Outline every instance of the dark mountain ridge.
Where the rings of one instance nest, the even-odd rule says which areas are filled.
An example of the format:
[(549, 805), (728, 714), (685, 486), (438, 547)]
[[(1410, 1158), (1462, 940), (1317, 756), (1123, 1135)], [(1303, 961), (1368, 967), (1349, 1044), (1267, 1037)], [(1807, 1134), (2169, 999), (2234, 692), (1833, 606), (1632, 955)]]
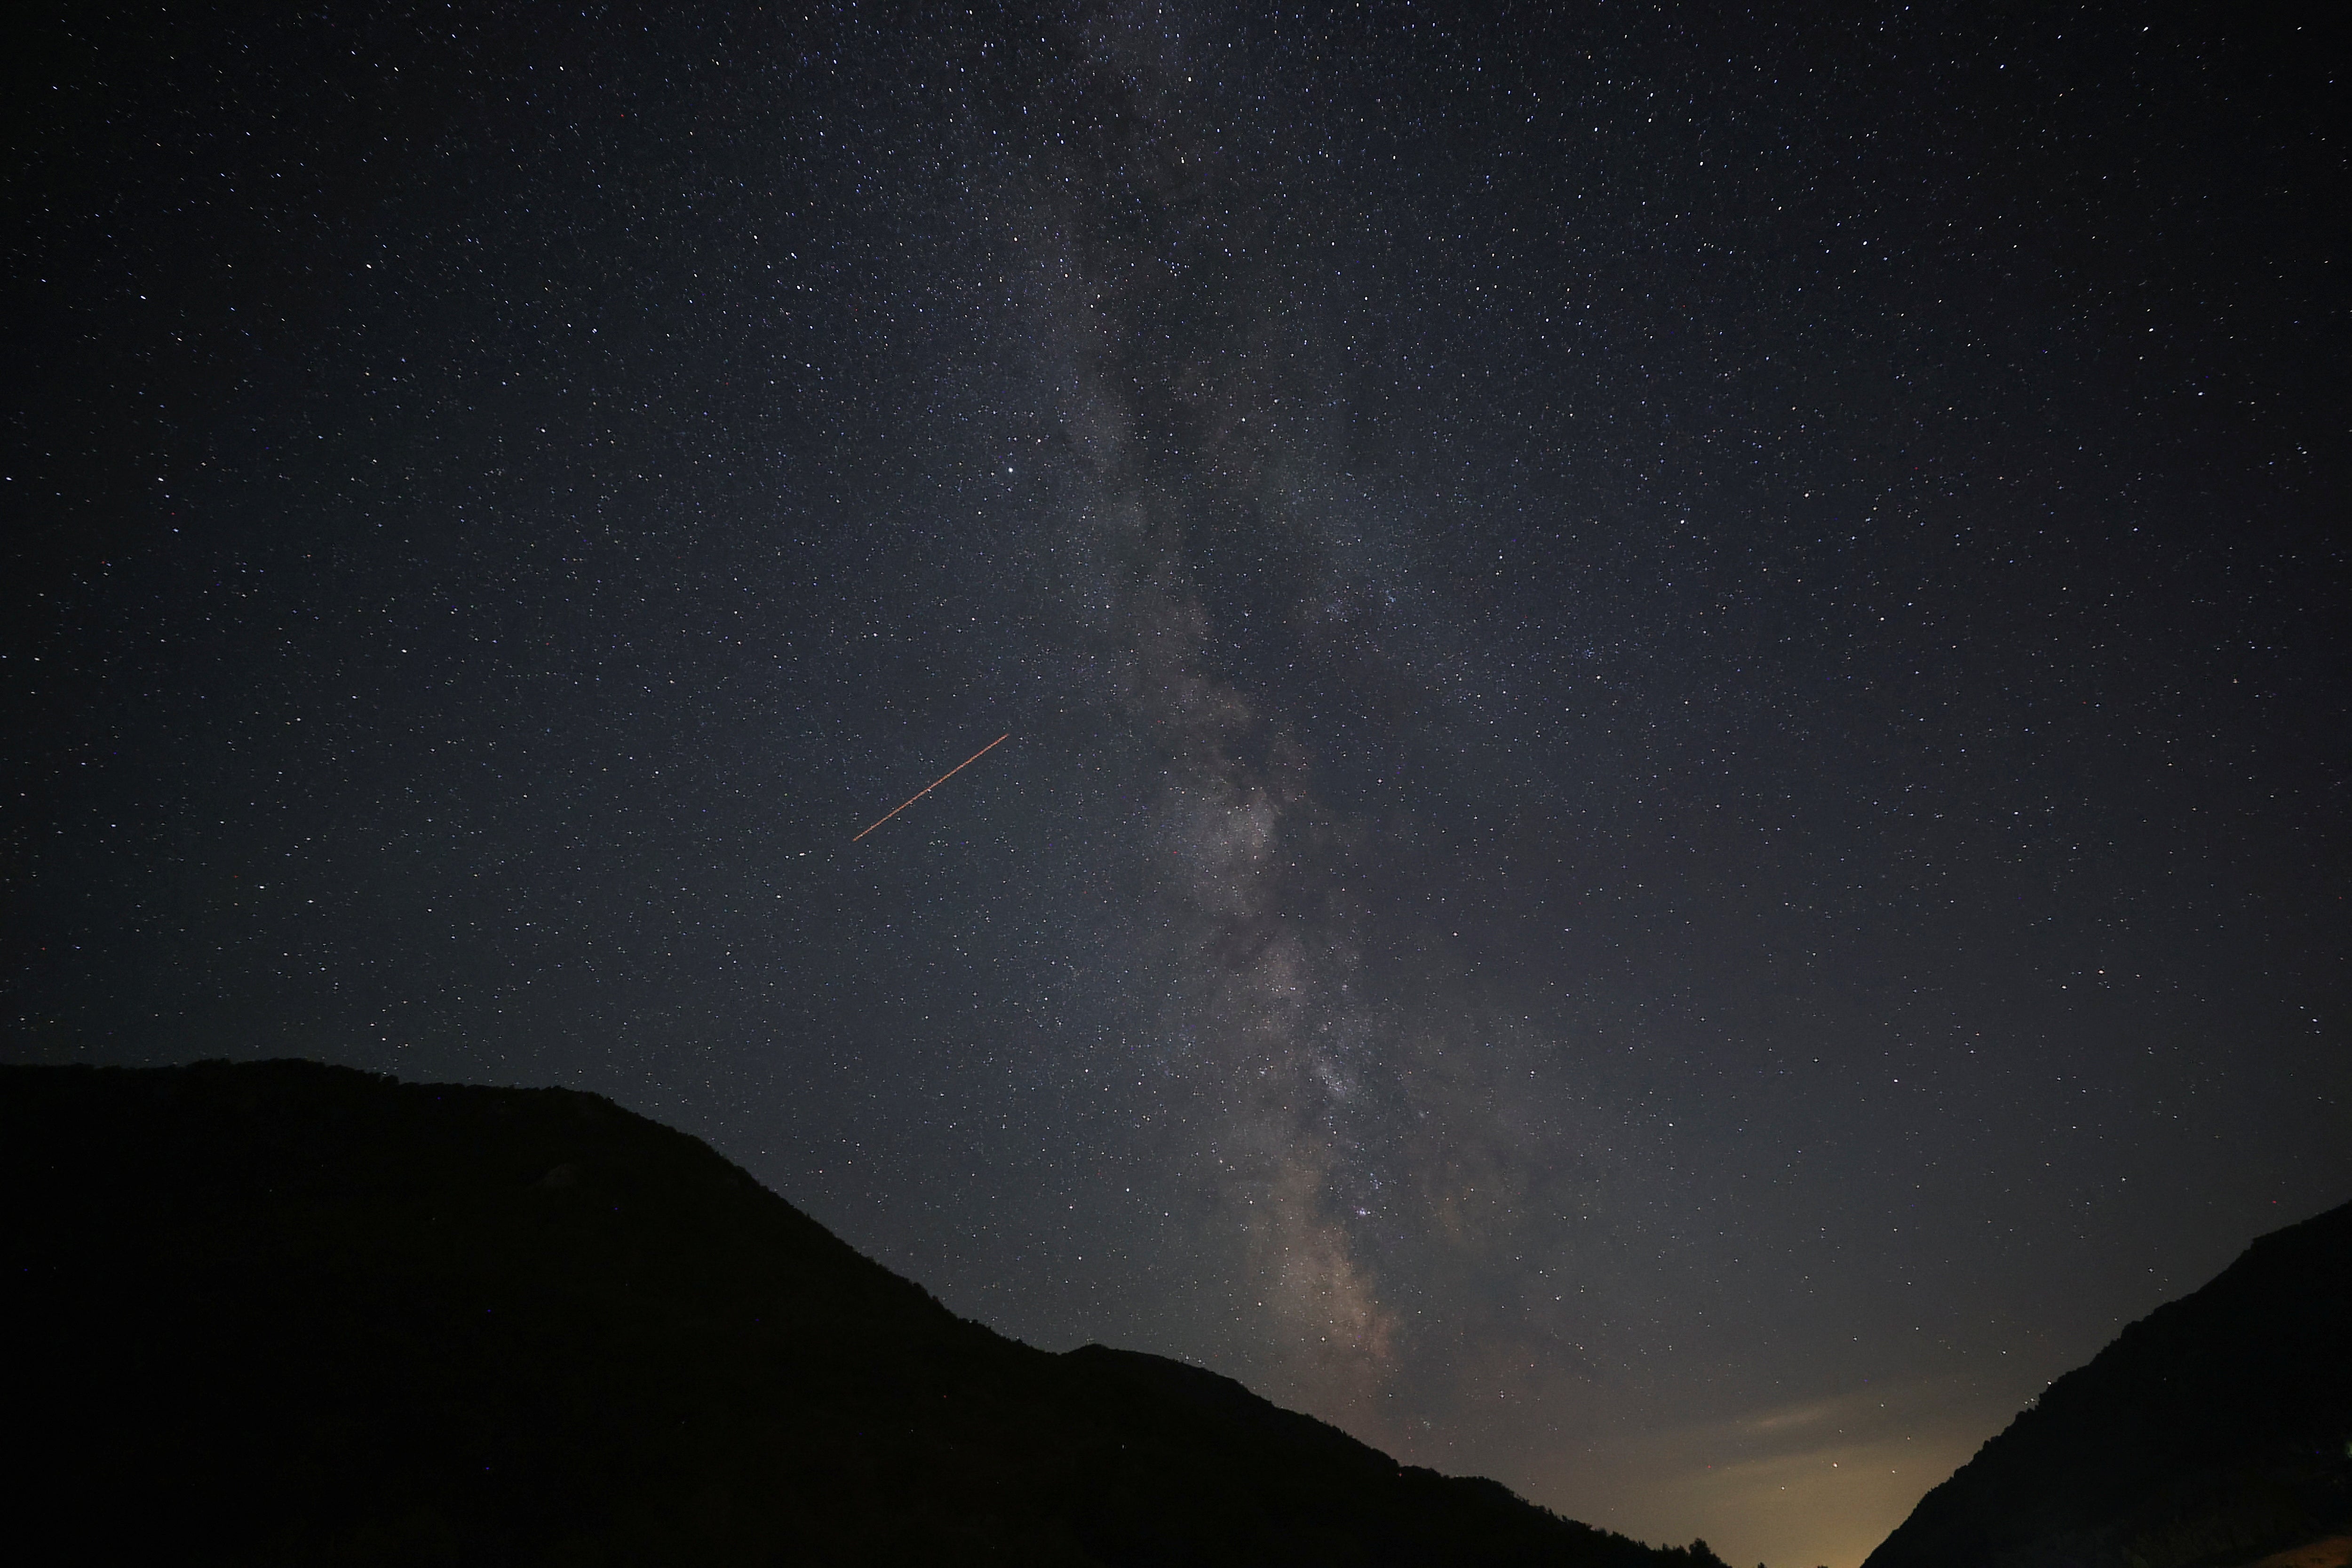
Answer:
[(2062, 1377), (1939, 1488), (1866, 1560), (1864, 1568), (2210, 1568), (2247, 1563), (2352, 1529), (2352, 1204), (2261, 1237), (2212, 1282), (2129, 1325), (2091, 1362)]
[(1097, 1346), (1051, 1355), (955, 1317), (920, 1289), (861, 1256), (698, 1142), (586, 1093), (413, 1084), (303, 1061), (147, 1069), (0, 1067), (0, 1142), (8, 1321), (18, 1328), (5, 1394), (31, 1456), (17, 1464), (14, 1534), (74, 1542), (76, 1561), (428, 1563), (1561, 1564), (1592, 1568), (1716, 1568), (1704, 1544), (1662, 1551), (1551, 1515), (1492, 1482), (1416, 1469), (1201, 1368)]

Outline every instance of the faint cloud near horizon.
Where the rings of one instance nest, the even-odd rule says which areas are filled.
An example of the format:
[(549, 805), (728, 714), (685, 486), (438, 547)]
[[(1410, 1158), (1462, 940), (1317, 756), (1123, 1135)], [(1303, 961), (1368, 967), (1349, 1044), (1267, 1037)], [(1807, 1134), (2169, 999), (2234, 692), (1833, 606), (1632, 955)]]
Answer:
[(1765, 1406), (1730, 1418), (1682, 1426), (1561, 1464), (1573, 1479), (1537, 1500), (1645, 1540), (1671, 1544), (1701, 1536), (1728, 1563), (1782, 1568), (1856, 1568), (1933, 1487), (1945, 1480), (2014, 1415), (2013, 1405), (1969, 1381), (1948, 1378), (1864, 1387), (1830, 1398)]

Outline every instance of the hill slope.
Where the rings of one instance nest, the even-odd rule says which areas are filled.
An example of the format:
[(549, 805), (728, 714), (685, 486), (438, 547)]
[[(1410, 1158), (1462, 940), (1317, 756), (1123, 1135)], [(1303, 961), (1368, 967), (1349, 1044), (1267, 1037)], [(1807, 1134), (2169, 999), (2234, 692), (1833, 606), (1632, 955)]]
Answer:
[(18, 1329), (4, 1393), (16, 1430), (36, 1436), (11, 1533), (75, 1540), (82, 1561), (498, 1563), (1548, 1563), (1593, 1568), (1703, 1568), (1705, 1547), (1661, 1552), (1555, 1517), (1495, 1485), (1411, 1468), (1206, 1371), (1098, 1346), (1053, 1356), (956, 1318), (919, 1289), (863, 1258), (697, 1141), (578, 1092), (410, 1085), (302, 1061), (154, 1069), (0, 1067), (0, 1172), (7, 1320)]
[(1868, 1558), (1864, 1568), (2172, 1568), (2241, 1563), (2352, 1527), (2352, 1204), (2260, 1238), (2230, 1268), (2203, 1288), (2132, 1324), (2089, 1363), (2065, 1375), (1939, 1488)]

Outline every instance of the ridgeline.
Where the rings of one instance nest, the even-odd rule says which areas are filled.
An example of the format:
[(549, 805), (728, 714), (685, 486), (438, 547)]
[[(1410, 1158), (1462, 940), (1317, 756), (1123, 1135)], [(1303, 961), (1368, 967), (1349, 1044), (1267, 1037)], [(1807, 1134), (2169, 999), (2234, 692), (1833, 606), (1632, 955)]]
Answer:
[(1939, 1488), (1865, 1561), (1868, 1568), (2221, 1568), (2299, 1549), (2306, 1568), (2352, 1559), (2352, 1204), (2260, 1238), (2215, 1280), (2132, 1324), (2089, 1363), (2062, 1377)]
[(700, 1142), (583, 1092), (415, 1085), (302, 1061), (155, 1068), (0, 1067), (0, 1178), (5, 1178), (7, 1319), (16, 1326), (5, 1392), (19, 1446), (12, 1536), (72, 1543), (72, 1561), (273, 1563), (617, 1563), (1546, 1564), (1562, 1568), (1719, 1568), (1703, 1544), (1663, 1551), (1557, 1517), (1493, 1483), (1402, 1466), (1320, 1421), (1277, 1408), (1231, 1380), (1165, 1359), (1092, 1346), (1052, 1355), (957, 1318), (917, 1287), (865, 1258)]

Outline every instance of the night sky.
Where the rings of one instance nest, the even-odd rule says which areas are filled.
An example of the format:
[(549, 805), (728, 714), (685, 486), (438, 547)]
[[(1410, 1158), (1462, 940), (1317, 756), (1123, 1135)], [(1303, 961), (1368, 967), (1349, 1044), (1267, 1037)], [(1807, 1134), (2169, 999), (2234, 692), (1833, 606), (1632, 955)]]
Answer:
[[(20, 22), (5, 90), (5, 1047), (13, 1059), (142, 1063), (304, 1055), (424, 1079), (581, 1086), (688, 1130), (955, 1310), (1048, 1349), (1099, 1341), (1208, 1364), (1416, 1463), (1490, 1475), (1571, 1517), (1777, 1568), (1847, 1567), (2053, 1377), (2269, 1230), (2352, 1197), (2352, 953), (2346, 154), (2336, 45), (2226, 12), (2001, 5), (1269, 10), (1079, 5), (1038, 12), (329, 5), (41, 13)], [(851, 836), (993, 738), (1008, 741), (860, 842)]]

